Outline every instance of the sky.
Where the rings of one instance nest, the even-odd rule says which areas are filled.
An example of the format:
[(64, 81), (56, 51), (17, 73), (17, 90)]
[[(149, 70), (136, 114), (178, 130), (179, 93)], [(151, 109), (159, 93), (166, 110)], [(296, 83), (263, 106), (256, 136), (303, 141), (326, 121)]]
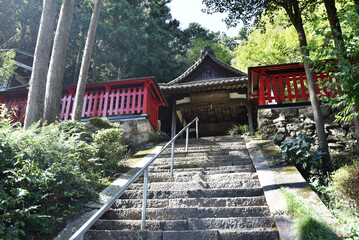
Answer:
[(226, 17), (226, 13), (216, 13), (211, 15), (203, 12), (200, 10), (206, 8), (204, 4), (202, 4), (202, 0), (172, 0), (172, 2), (168, 5), (171, 10), (172, 18), (180, 21), (181, 25), (180, 26), (182, 30), (188, 27), (189, 23), (193, 22), (197, 22), (203, 27), (211, 30), (215, 32), (219, 31), (224, 32), (228, 35), (232, 37), (237, 36), (240, 28), (240, 25), (235, 28), (228, 28), (222, 20)]

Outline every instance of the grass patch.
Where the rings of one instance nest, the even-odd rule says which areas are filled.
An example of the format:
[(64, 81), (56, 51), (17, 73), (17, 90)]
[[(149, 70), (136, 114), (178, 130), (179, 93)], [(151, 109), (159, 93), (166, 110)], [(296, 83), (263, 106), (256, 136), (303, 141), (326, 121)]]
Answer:
[(292, 216), (295, 221), (295, 224), (298, 231), (300, 240), (310, 240), (314, 239), (319, 240), (335, 240), (339, 239), (336, 234), (313, 209), (307, 206), (296, 196), (292, 193), (285, 189), (282, 189), (282, 194), (283, 192), (285, 198), (288, 205), (288, 213)]

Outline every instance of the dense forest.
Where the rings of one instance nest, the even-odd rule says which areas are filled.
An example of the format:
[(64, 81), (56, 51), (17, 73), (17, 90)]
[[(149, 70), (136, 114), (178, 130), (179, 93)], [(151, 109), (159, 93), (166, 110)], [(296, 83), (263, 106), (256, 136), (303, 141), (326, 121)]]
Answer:
[[(232, 52), (235, 46), (234, 40), (222, 33), (209, 31), (196, 23), (190, 24), (188, 28), (183, 30), (179, 28), (179, 21), (172, 18), (169, 7), (165, 4), (169, 1), (157, 0), (144, 1), (140, 0), (130, 0), (126, 1), (105, 1), (102, 6), (97, 31), (95, 45), (90, 65), (89, 82), (98, 82), (137, 77), (156, 76), (159, 82), (168, 82), (176, 77), (198, 59), (200, 52), (206, 44), (212, 45), (220, 59), (229, 63), (232, 59)], [(0, 46), (4, 49), (17, 48), (34, 53), (41, 14), (42, 5), (41, 1), (31, 1), (22, 0), (18, 1), (0, 1)], [(90, 21), (94, 1), (88, 0), (80, 0), (75, 3), (69, 43), (67, 53), (65, 77), (65, 84), (75, 85), (78, 77), (82, 54)], [(62, 1), (58, 1), (58, 13)]]

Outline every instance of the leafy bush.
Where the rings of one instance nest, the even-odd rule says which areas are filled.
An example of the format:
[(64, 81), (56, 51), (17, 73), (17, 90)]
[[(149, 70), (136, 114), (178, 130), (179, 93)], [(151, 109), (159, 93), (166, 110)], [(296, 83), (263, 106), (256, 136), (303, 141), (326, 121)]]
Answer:
[(328, 176), (328, 172), (330, 169), (330, 163), (323, 160), (323, 156), (325, 156), (325, 153), (319, 150), (312, 150), (312, 145), (313, 141), (309, 137), (305, 135), (299, 134), (297, 138), (289, 141), (283, 141), (280, 147), (282, 156), (282, 161), (290, 164), (294, 164), (305, 177), (314, 176), (321, 178), (321, 180), (327, 181)]
[(359, 210), (359, 159), (356, 159), (353, 163), (352, 165), (347, 165), (341, 168), (335, 172), (332, 176), (332, 186), (335, 192), (340, 196), (353, 202), (354, 202), (357, 207), (358, 212)]
[(231, 136), (238, 135), (248, 134), (249, 132), (249, 127), (247, 125), (243, 125), (237, 124), (236, 126), (235, 124), (232, 128), (228, 130), (228, 134)]
[(104, 129), (100, 130), (95, 134), (93, 134), (93, 147), (95, 150), (95, 158), (91, 159), (94, 169), (101, 172), (102, 176), (111, 176), (120, 172), (122, 167), (121, 168), (120, 162), (123, 158), (126, 150), (126, 146), (122, 145), (120, 140), (122, 135), (122, 130), (117, 128), (112, 128), (110, 129)]
[(111, 128), (112, 125), (111, 124), (107, 118), (95, 117), (93, 117), (89, 119), (88, 122), (91, 125), (98, 128)]
[(97, 195), (96, 190), (99, 185), (98, 176), (91, 172), (81, 170), (78, 166), (78, 156), (76, 152), (84, 146), (77, 141), (77, 136), (72, 136), (60, 130), (57, 124), (53, 124), (40, 128), (34, 126), (28, 130), (8, 127), (0, 129), (0, 200), (0, 214), (1, 218), (0, 239), (32, 239), (39, 234), (52, 233), (60, 223), (64, 222), (68, 216), (80, 210), (89, 201), (94, 199)]
[(90, 136), (88, 128), (84, 124), (77, 122), (62, 122), (40, 127), (38, 122), (25, 131), (17, 124), (12, 124), (7, 111), (4, 107), (0, 114), (0, 239), (34, 239), (43, 234), (50, 234), (59, 230), (66, 221), (68, 217), (79, 212), (87, 202), (95, 199), (100, 185), (100, 178), (110, 176), (121, 169), (119, 162), (123, 157), (126, 147), (120, 144), (121, 129), (105, 129), (93, 134), (93, 142), (89, 143), (80, 139), (84, 133)]

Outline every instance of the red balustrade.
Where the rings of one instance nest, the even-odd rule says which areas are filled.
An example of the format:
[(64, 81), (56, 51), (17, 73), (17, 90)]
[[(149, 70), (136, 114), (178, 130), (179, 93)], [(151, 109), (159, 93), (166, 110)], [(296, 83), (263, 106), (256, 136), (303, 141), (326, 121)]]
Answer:
[[(136, 79), (114, 82), (91, 84), (87, 84), (84, 98), (84, 102), (82, 110), (82, 118), (88, 118), (96, 116), (107, 117), (143, 114), (148, 114), (152, 124), (157, 130), (158, 114), (158, 107), (166, 104), (163, 96), (159, 89), (156, 79), (150, 78), (145, 79)], [(17, 121), (24, 121), (25, 110), (27, 98), (27, 91), (19, 91), (13, 92), (9, 91), (0, 93), (0, 102), (6, 105), (8, 109), (15, 109), (16, 116), (13, 120)], [(76, 86), (64, 87), (62, 95), (60, 113), (59, 118), (65, 120), (71, 119), (72, 109), (75, 96)]]
[[(251, 79), (251, 98), (258, 98), (258, 105), (265, 105), (283, 103), (288, 103), (309, 101), (309, 93), (307, 85), (307, 80), (304, 69), (302, 64), (287, 64), (283, 65), (279, 65), (258, 67), (249, 68)], [(328, 74), (318, 73), (314, 73), (316, 88), (319, 99), (325, 96), (329, 97), (336, 96), (336, 91), (329, 89), (322, 83), (328, 79)], [(329, 79), (330, 83), (332, 80), (330, 77)], [(257, 94), (255, 94), (255, 90), (257, 90)]]

